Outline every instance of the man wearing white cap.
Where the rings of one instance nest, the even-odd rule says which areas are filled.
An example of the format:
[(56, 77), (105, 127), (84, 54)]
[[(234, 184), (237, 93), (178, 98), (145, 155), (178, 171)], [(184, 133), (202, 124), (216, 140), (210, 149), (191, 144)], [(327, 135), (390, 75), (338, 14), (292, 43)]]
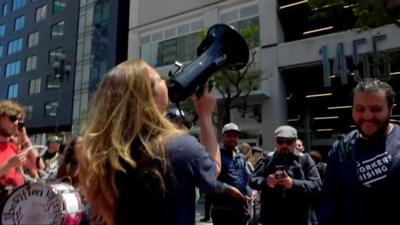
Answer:
[(301, 153), (296, 150), (296, 143), (297, 133), (296, 129), (290, 126), (285, 125), (278, 127), (275, 131), (275, 137), (276, 151), (270, 153), (257, 162), (254, 173), (252, 175), (250, 182), (251, 187), (261, 191), (261, 200), (260, 223), (264, 225), (308, 225), (312, 197), (316, 194), (320, 193), (321, 187), (321, 181), (315, 163), (309, 155)]
[(249, 182), (250, 176), (246, 168), (246, 161), (243, 155), (239, 153), (237, 147), (239, 139), (240, 129), (235, 123), (227, 123), (222, 130), (222, 144), (220, 145), (221, 157), (221, 172), (218, 178), (218, 180), (236, 188), (240, 191), (243, 196), (241, 199), (227, 194), (213, 194), (212, 199), (212, 207), (211, 216), (214, 225), (243, 225), (247, 223), (249, 219), (248, 211), (246, 211), (244, 206), (252, 199), (256, 197), (256, 192), (251, 189), (248, 182)]
[(60, 142), (60, 138), (57, 136), (49, 136), (47, 140), (47, 146), (48, 148), (46, 152), (42, 157), (45, 164), (45, 169), (44, 169), (46, 174), (42, 174), (42, 179), (43, 179), (47, 182), (51, 182), (56, 180), (56, 176), (58, 171), (59, 166), (63, 160), (63, 156), (59, 153)]

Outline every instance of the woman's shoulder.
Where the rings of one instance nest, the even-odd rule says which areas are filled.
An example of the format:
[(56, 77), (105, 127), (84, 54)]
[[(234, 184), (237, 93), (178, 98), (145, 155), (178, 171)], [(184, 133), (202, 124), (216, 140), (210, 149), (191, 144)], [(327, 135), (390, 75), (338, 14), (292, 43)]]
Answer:
[(184, 135), (180, 135), (173, 137), (167, 146), (167, 150), (169, 154), (177, 152), (179, 152), (179, 155), (182, 157), (193, 155), (198, 153), (199, 152), (204, 152), (204, 147), (200, 144), (196, 138), (191, 135), (186, 134)]
[(184, 134), (182, 135), (178, 135), (172, 138), (168, 145), (171, 146), (185, 146), (187, 147), (192, 145), (197, 146), (195, 145), (200, 145), (200, 144), (194, 136), (188, 134)]

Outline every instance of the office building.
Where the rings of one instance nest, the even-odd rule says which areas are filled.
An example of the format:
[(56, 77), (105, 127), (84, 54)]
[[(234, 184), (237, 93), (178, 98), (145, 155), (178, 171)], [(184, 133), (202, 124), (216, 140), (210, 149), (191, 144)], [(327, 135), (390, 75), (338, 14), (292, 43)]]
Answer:
[(84, 1), (50, 0), (1, 0), (0, 4), (1, 8), (0, 25), (0, 90), (0, 98), (15, 100), (23, 106), (27, 114), (25, 124), (34, 143), (45, 143), (46, 136), (57, 134), (64, 137), (66, 142), (72, 135), (78, 134), (80, 125), (87, 115), (87, 107), (90, 95), (105, 72), (116, 64), (126, 59), (127, 51), (127, 38), (129, 1), (93, 0)]
[(76, 40), (79, 1), (53, 0), (1, 0), (0, 5), (1, 9), (0, 24), (0, 67), (1, 71), (0, 98), (14, 100), (22, 104), (26, 111), (27, 115), (25, 122), (29, 132), (35, 142), (43, 142), (47, 133), (68, 131), (71, 123), (73, 89), (76, 48)]
[[(164, 3), (144, 0), (131, 0), (130, 7), (129, 44), (128, 59), (142, 58), (146, 60), (162, 74), (166, 74), (174, 68), (173, 63), (176, 60), (187, 62), (196, 58), (196, 49), (199, 43), (199, 33), (217, 23), (223, 23), (233, 25), (238, 29), (249, 24), (259, 25), (259, 45), (256, 49), (258, 65), (264, 71), (256, 97), (249, 99), (248, 105), (260, 106), (257, 113), (261, 118), (251, 112), (242, 117), (238, 110), (231, 110), (232, 121), (238, 124), (247, 134), (245, 141), (255, 144), (259, 144), (267, 150), (272, 150), (274, 141), (274, 129), (283, 124), (288, 124), (297, 128), (300, 136), (305, 142), (307, 150), (322, 150), (326, 152), (339, 135), (353, 129), (349, 96), (357, 80), (367, 76), (377, 76), (388, 81), (398, 93), (400, 89), (400, 70), (399, 66), (400, 30), (396, 25), (389, 25), (367, 30), (353, 29), (355, 20), (350, 11), (352, 6), (343, 6), (342, 13), (330, 19), (316, 19), (311, 17), (313, 11), (306, 1), (292, 0), (237, 0), (223, 1), (209, 0), (205, 1), (181, 0), (171, 0)], [(373, 59), (386, 59), (388, 55), (392, 63), (372, 66)], [(400, 117), (400, 111), (398, 106), (394, 109), (392, 120)], [(394, 103), (399, 104), (399, 96), (397, 95)]]

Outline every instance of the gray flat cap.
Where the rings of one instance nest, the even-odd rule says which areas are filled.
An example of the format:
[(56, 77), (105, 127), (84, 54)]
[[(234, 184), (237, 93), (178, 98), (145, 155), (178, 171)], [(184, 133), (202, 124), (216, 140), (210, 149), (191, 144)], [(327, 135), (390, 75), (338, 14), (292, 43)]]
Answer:
[(292, 138), (297, 138), (297, 131), (296, 129), (292, 127), (287, 125), (282, 125), (284, 126), (279, 126), (275, 131), (275, 137), (278, 138), (278, 137), (285, 138), (294, 139)]

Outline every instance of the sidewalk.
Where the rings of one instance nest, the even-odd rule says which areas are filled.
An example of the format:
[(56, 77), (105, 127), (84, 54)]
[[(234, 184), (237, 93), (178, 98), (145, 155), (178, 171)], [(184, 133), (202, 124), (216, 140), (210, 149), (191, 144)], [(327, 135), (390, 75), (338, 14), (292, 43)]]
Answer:
[(196, 222), (196, 225), (212, 225), (212, 223), (198, 222)]
[(196, 225), (213, 225), (213, 223), (211, 222), (200, 222), (200, 220), (204, 218), (204, 203), (205, 201), (204, 196), (201, 196), (198, 201), (197, 203), (196, 210)]

